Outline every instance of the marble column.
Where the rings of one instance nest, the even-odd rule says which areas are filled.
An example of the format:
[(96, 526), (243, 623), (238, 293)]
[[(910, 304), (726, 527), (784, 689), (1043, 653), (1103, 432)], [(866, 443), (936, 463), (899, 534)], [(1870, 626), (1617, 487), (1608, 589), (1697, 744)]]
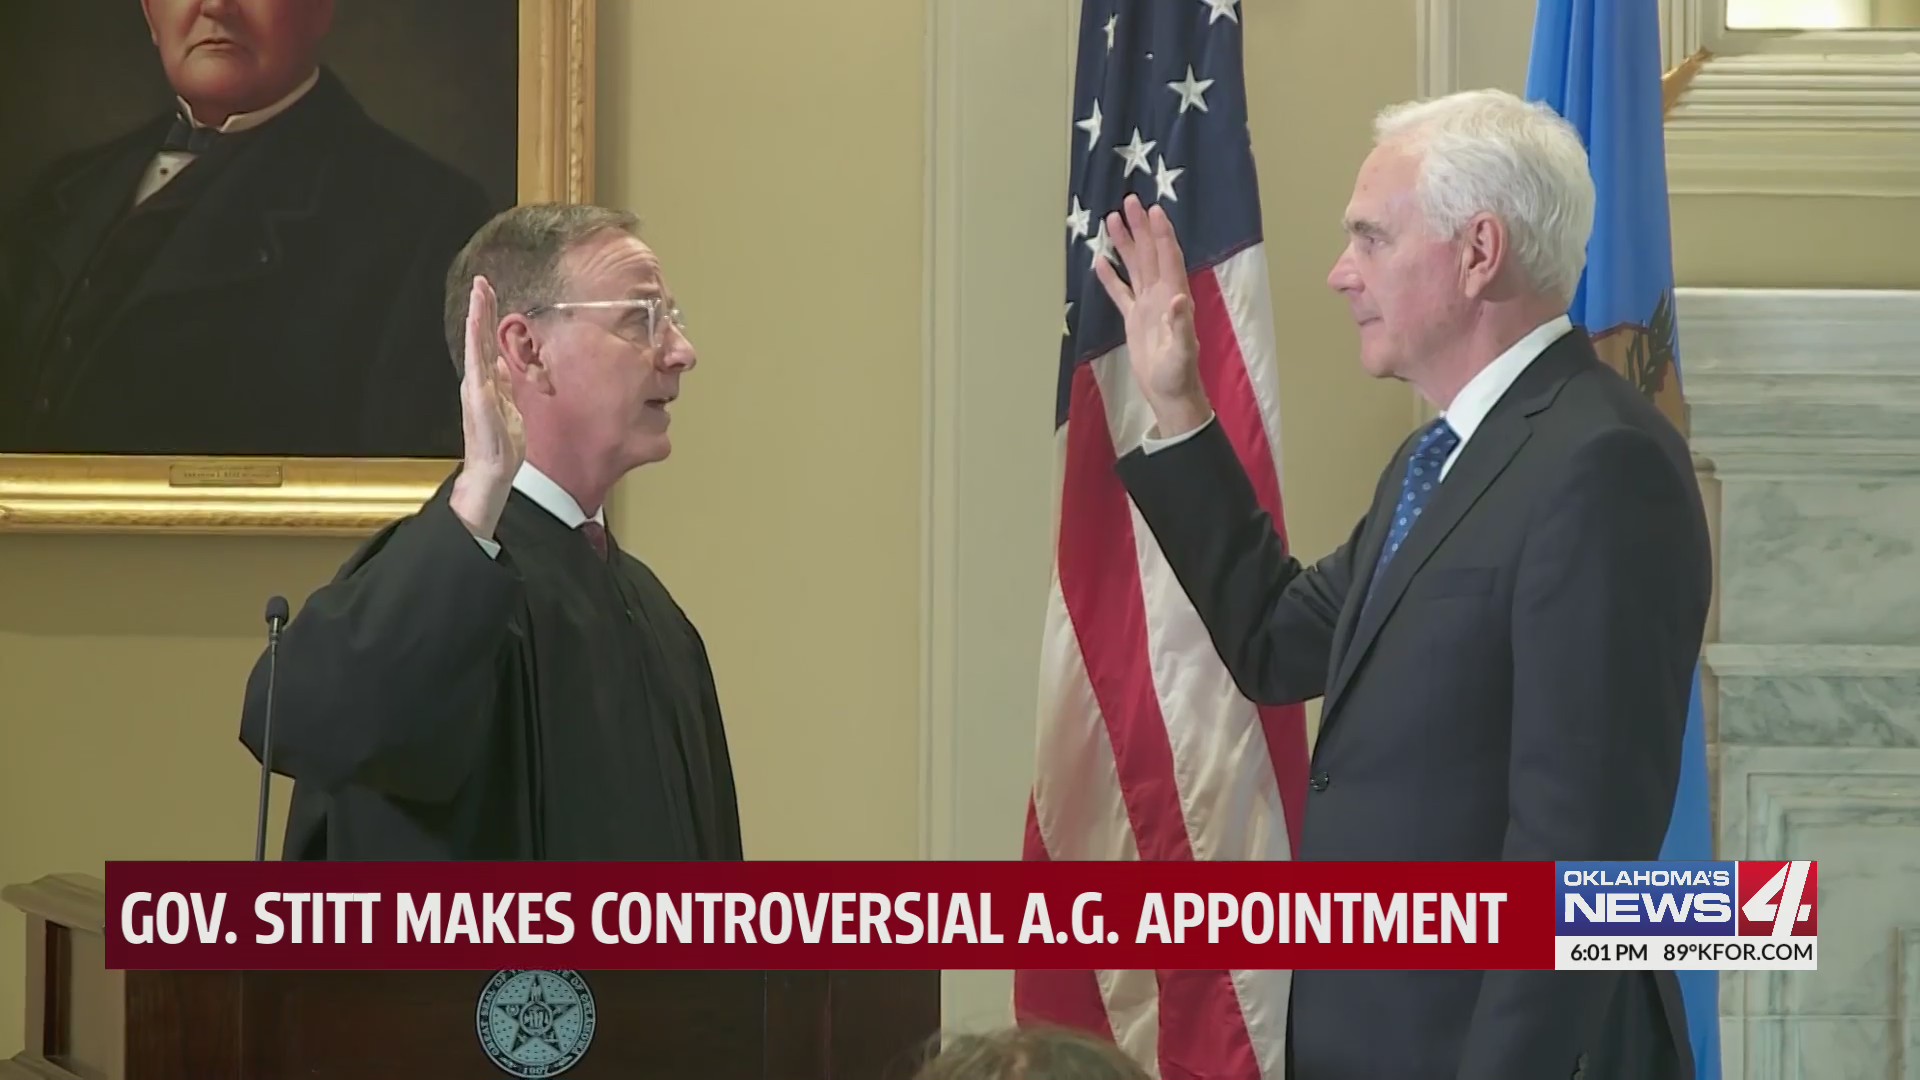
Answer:
[(1726, 973), (1721, 983), (1725, 1080), (1920, 1080), (1920, 292), (1813, 290), (1681, 289), (1676, 302), (1693, 446), (1717, 493), (1717, 622), (1705, 656), (1715, 706), (1711, 739), (1720, 859), (1818, 859), (1820, 959), (1818, 972)]

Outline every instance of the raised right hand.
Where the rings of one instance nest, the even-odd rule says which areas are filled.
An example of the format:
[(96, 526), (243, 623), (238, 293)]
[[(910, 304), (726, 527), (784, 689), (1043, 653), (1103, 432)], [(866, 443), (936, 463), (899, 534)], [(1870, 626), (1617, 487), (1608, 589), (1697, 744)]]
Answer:
[(1110, 213), (1106, 219), (1108, 234), (1127, 271), (1127, 281), (1122, 281), (1108, 258), (1096, 259), (1094, 271), (1124, 320), (1129, 358), (1136, 383), (1155, 417), (1160, 436), (1169, 438), (1202, 425), (1212, 414), (1199, 373), (1199, 345), (1194, 318), (1194, 306), (1181, 248), (1165, 211), (1158, 206), (1146, 211), (1136, 195), (1128, 195), (1123, 204), (1124, 213)]
[(476, 537), (492, 538), (517, 473), (525, 457), (525, 435), (504, 362), (495, 345), (498, 323), (496, 295), (484, 277), (476, 277), (470, 294), (461, 395), (465, 460), (450, 497), (450, 507)]

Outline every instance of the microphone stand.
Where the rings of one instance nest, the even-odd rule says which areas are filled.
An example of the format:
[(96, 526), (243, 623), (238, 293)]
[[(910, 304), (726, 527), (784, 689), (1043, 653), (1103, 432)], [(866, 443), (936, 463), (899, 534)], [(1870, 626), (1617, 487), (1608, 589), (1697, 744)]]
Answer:
[(267, 606), (266, 617), (269, 629), (268, 677), (261, 749), (261, 768), (257, 806), (256, 839), (254, 857), (255, 862), (264, 860), (271, 768), (273, 711), (278, 645), (281, 629), (288, 618), (289, 606), (283, 597), (273, 596)]

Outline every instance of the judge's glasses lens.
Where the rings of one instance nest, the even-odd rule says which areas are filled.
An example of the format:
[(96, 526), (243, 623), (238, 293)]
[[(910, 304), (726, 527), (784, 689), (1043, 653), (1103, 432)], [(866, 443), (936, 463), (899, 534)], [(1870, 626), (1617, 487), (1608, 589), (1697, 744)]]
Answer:
[(667, 308), (659, 298), (648, 298), (645, 302), (648, 315), (648, 338), (651, 345), (657, 349), (662, 343), (666, 327), (668, 323), (684, 334), (687, 325), (682, 309), (677, 306)]
[(595, 310), (613, 310), (642, 313), (646, 330), (646, 343), (657, 349), (662, 343), (666, 328), (670, 324), (684, 333), (687, 325), (683, 310), (677, 306), (667, 307), (659, 296), (616, 300), (564, 302), (533, 306), (526, 313), (531, 318), (548, 311)]

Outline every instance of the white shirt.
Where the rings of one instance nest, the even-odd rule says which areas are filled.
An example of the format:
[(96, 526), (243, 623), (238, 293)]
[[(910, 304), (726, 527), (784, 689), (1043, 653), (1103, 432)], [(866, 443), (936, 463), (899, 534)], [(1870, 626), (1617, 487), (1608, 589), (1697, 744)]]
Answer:
[[(1471, 437), (1494, 407), (1527, 368), (1552, 344), (1572, 329), (1570, 318), (1563, 314), (1534, 329), (1473, 376), (1456, 395), (1442, 414), (1460, 441), (1441, 467), (1443, 480)], [(1157, 438), (1151, 429), (1142, 442), (1143, 452), (1151, 454), (1189, 439), (1215, 421), (1210, 415), (1208, 420), (1192, 431), (1166, 439)]]
[[(530, 462), (523, 462), (516, 475), (512, 486), (571, 529), (578, 527), (589, 518), (569, 493)], [(493, 539), (474, 537), (489, 557), (496, 557), (501, 549), (500, 544)], [(604, 527), (604, 507), (590, 517)]]
[[(196, 154), (181, 150), (162, 150), (149, 164), (135, 195), (135, 205), (140, 204), (160, 190), (197, 158)], [(280, 100), (260, 110), (231, 115), (217, 130), (224, 134), (248, 130), (259, 126), (283, 112), (302, 97), (316, 84), (319, 75), (317, 67), (300, 85)], [(177, 97), (179, 112), (196, 128), (208, 128), (192, 117), (191, 107), (184, 100)]]
[(1572, 329), (1570, 317), (1562, 315), (1534, 329), (1471, 378), (1454, 397), (1442, 415), (1459, 438), (1459, 443), (1443, 464), (1441, 474), (1443, 480), (1475, 431), (1524, 371), (1552, 344)]

